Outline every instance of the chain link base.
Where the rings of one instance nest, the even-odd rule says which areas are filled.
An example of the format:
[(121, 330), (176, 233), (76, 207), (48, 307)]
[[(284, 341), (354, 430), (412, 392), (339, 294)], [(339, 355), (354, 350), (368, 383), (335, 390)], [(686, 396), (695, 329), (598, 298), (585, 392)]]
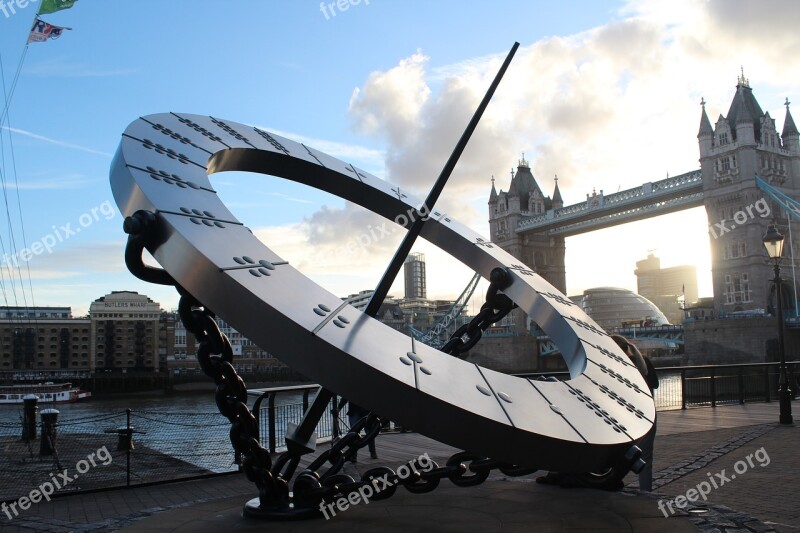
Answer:
[(259, 498), (253, 498), (246, 503), (243, 508), (243, 516), (247, 518), (278, 521), (286, 521), (315, 519), (323, 517), (322, 512), (317, 508), (294, 508), (293, 506), (286, 508), (268, 508), (262, 507)]

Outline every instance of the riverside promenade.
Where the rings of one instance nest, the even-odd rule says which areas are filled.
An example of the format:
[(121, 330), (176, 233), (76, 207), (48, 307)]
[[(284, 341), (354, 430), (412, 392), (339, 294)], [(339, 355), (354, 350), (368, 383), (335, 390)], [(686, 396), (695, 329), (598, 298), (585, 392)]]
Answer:
[[(241, 517), (242, 504), (256, 496), (255, 487), (239, 473), (204, 479), (64, 496), (35, 505), (12, 520), (0, 514), (0, 532), (135, 531), (293, 531), (481, 531), (547, 531), (662, 532), (703, 531), (737, 532), (752, 531), (800, 532), (800, 425), (782, 426), (778, 425), (778, 403), (774, 402), (659, 412), (654, 465), (654, 493), (639, 493), (634, 475), (625, 478), (628, 485), (621, 493), (540, 485), (534, 479), (545, 472), (519, 478), (508, 478), (497, 472), (479, 487), (459, 488), (445, 480), (430, 494), (414, 495), (400, 487), (391, 499), (353, 506), (331, 518), (297, 522), (265, 522)], [(414, 433), (384, 434), (377, 439), (378, 460), (369, 459), (366, 449), (360, 450), (358, 463), (345, 466), (345, 473), (354, 474), (383, 464), (393, 469), (425, 453), (440, 463), (456, 450)], [(697, 495), (708, 487), (706, 502)], [(699, 500), (689, 504), (686, 497)], [(794, 402), (796, 417), (800, 411)]]

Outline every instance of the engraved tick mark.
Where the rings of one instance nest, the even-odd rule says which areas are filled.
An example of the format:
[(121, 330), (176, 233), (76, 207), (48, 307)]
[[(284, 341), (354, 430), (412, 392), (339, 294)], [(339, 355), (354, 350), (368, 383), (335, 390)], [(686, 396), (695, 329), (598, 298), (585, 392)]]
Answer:
[(272, 272), (276, 270), (276, 266), (289, 264), (285, 261), (281, 261), (271, 262), (263, 259), (258, 261), (255, 260), (249, 256), (245, 255), (241, 256), (234, 256), (233, 261), (237, 264), (236, 266), (224, 267), (219, 270), (224, 271), (249, 269), (251, 274), (257, 277), (264, 276), (270, 276)]
[(522, 265), (516, 264), (514, 264), (507, 268), (509, 268), (509, 270), (513, 270), (517, 272), (522, 275), (529, 276), (535, 275), (534, 274), (534, 272), (528, 268)]

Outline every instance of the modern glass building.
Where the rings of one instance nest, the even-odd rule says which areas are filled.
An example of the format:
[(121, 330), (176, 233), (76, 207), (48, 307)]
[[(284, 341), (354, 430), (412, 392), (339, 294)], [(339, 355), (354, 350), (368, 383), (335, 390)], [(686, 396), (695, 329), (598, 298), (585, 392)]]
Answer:
[(655, 304), (635, 292), (623, 288), (607, 287), (587, 289), (577, 301), (582, 308), (598, 325), (607, 330), (631, 325), (644, 326), (669, 324), (668, 320)]

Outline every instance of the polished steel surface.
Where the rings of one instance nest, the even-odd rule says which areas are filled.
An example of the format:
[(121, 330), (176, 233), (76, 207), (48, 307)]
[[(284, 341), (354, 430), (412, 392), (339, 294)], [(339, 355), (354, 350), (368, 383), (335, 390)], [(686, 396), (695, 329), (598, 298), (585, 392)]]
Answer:
[(643, 378), (607, 334), (555, 288), (508, 254), (448, 215), (434, 209), (420, 235), (487, 278), (494, 267), (508, 268), (514, 281), (504, 292), (547, 332), (560, 349), (572, 375), (568, 382), (541, 382), (505, 375), (448, 355), (416, 341), (362, 313), (310, 280), (258, 239), (223, 205), (207, 175), (225, 171), (248, 171), (284, 178), (323, 190), (360, 205), (392, 221), (423, 206), (392, 185), (356, 167), (302, 144), (253, 127), (205, 116), (168, 113), (139, 118), (126, 129), (112, 164), (111, 181), (116, 201), (125, 217), (139, 210), (155, 212), (161, 233), (148, 251), (179, 284), (242, 333), (298, 371), (337, 394), (436, 440), (502, 461), (553, 470), (596, 471), (609, 466), (652, 427), (656, 409)]

